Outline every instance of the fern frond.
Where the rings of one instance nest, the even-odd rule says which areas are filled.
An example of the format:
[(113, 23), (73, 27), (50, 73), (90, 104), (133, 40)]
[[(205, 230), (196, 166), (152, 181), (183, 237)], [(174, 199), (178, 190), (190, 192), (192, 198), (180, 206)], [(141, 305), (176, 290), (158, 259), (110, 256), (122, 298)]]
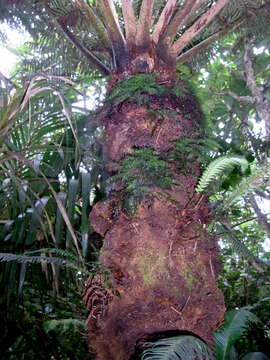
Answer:
[(217, 178), (220, 177), (223, 172), (229, 168), (231, 168), (236, 165), (240, 166), (244, 171), (247, 166), (248, 166), (248, 162), (247, 161), (244, 157), (238, 156), (224, 156), (218, 158), (211, 162), (202, 175), (196, 188), (196, 192), (201, 192), (205, 190), (209, 185), (212, 182)]
[(152, 346), (145, 350), (142, 355), (142, 360), (174, 360), (178, 359), (185, 360), (193, 360), (200, 359), (209, 360), (214, 359), (212, 352), (208, 346), (201, 340), (193, 336), (187, 335), (183, 335), (181, 336), (161, 339), (154, 343), (146, 343), (145, 346)]
[(25, 252), (24, 255), (28, 255), (27, 256), (35, 254), (43, 254), (45, 253), (50, 254), (54, 254), (58, 257), (56, 258), (61, 258), (66, 261), (67, 260), (75, 262), (78, 261), (78, 257), (75, 256), (72, 252), (65, 250), (57, 248), (44, 248), (36, 250)]
[(61, 266), (63, 266), (75, 269), (81, 271), (82, 269), (78, 267), (78, 264), (61, 258), (56, 257), (38, 256), (32, 256), (20, 255), (9, 253), (0, 253), (0, 262), (7, 262), (14, 261), (18, 263), (27, 264), (27, 263), (34, 264), (38, 263), (39, 264), (53, 264)]
[(264, 354), (260, 352), (252, 352), (247, 354), (241, 359), (244, 360), (269, 360), (269, 357), (268, 357)]
[(242, 197), (255, 190), (256, 189), (264, 182), (265, 178), (270, 176), (270, 164), (263, 166), (256, 169), (253, 174), (248, 177), (243, 179), (231, 193), (226, 197), (225, 198), (223, 202), (223, 208), (224, 210), (230, 207)]
[(57, 319), (49, 320), (44, 323), (44, 328), (47, 333), (51, 331), (55, 331), (63, 333), (67, 331), (78, 329), (85, 329), (85, 325), (84, 321), (73, 318), (69, 318), (67, 319)]
[(227, 235), (226, 239), (227, 238), (232, 248), (236, 253), (249, 261), (253, 266), (256, 270), (262, 273), (265, 272), (266, 268), (266, 264), (258, 258), (255, 256), (253, 254), (241, 240), (236, 236), (234, 231), (233, 230), (228, 224), (222, 223), (222, 228), (225, 232)]
[(217, 360), (230, 360), (231, 351), (235, 342), (242, 336), (249, 326), (250, 324), (259, 322), (259, 319), (252, 313), (244, 308), (243, 309), (230, 311), (225, 314), (225, 323), (224, 327), (215, 333), (214, 336), (215, 347)]

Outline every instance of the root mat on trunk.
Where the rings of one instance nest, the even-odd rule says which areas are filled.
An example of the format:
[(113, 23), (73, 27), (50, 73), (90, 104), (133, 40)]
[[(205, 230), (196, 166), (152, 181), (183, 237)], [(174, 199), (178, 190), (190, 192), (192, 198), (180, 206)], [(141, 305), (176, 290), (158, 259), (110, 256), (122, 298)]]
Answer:
[[(147, 104), (141, 104), (127, 100), (111, 108), (102, 119), (104, 127), (104, 158), (108, 174), (118, 177), (107, 199), (97, 204), (91, 213), (90, 220), (96, 232), (105, 237), (100, 257), (103, 271), (90, 280), (85, 292), (84, 300), (90, 312), (87, 321), (90, 343), (97, 353), (100, 360), (127, 360), (132, 356), (141, 339), (153, 334), (170, 331), (183, 331), (193, 333), (211, 344), (212, 333), (222, 322), (224, 310), (223, 296), (216, 286), (216, 280), (218, 268), (218, 251), (215, 239), (205, 231), (205, 225), (209, 222), (210, 218), (206, 200), (196, 194), (194, 190), (200, 173), (198, 159), (185, 159), (183, 154), (182, 162), (174, 156), (175, 147), (174, 142), (188, 137), (196, 141), (200, 115), (196, 101), (186, 92), (181, 98), (171, 94), (149, 95)], [(132, 185), (132, 173), (143, 190), (135, 200), (132, 215), (125, 209), (125, 198), (131, 196), (137, 188)], [(135, 149), (151, 149), (153, 154), (153, 165), (134, 160)], [(160, 180), (155, 172), (163, 166), (162, 161), (166, 161), (168, 173), (174, 180), (167, 186), (158, 185)], [(138, 168), (129, 170), (128, 175), (120, 174), (129, 167), (120, 166), (129, 155)]]

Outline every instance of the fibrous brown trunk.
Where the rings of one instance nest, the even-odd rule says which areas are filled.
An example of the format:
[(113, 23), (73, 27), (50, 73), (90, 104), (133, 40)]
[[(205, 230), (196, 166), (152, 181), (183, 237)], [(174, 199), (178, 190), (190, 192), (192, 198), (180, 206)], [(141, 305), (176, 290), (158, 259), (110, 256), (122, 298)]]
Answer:
[(174, 157), (175, 142), (184, 138), (197, 139), (201, 116), (198, 104), (182, 85), (181, 95), (177, 96), (169, 90), (172, 85), (166, 76), (165, 84), (169, 91), (161, 94), (149, 95), (147, 104), (141, 105), (131, 99), (125, 101), (117, 105), (112, 105), (102, 118), (104, 129), (104, 156), (107, 172), (111, 175), (117, 172), (122, 161), (136, 149), (149, 148), (163, 159), (167, 159), (171, 175), (174, 179), (170, 189), (163, 190), (155, 184), (149, 185), (131, 216), (121, 205), (125, 196), (125, 185), (118, 184), (106, 200), (96, 204), (90, 215), (91, 226), (105, 238), (100, 257), (103, 270), (93, 278), (89, 280), (84, 299), (90, 313), (87, 322), (90, 343), (97, 353), (97, 360), (129, 360), (143, 340), (155, 335), (171, 331), (192, 333), (211, 343), (212, 332), (222, 323), (224, 309), (223, 297), (216, 285), (218, 266), (218, 252), (216, 240), (206, 232), (205, 226), (211, 218), (206, 200), (194, 192), (200, 172), (199, 162), (194, 157), (181, 162)]

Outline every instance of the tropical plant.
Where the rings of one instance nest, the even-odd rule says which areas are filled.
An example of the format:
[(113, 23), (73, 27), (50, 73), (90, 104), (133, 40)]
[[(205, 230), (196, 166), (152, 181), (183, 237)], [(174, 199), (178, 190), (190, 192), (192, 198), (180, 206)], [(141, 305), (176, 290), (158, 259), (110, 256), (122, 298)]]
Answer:
[[(220, 205), (216, 207), (215, 222), (215, 226), (223, 230), (225, 235), (222, 239), (228, 239), (230, 244), (237, 254), (244, 257), (260, 272), (264, 273), (270, 265), (262, 261), (251, 253), (242, 241), (238, 239), (228, 221), (224, 219), (224, 213), (230, 209), (234, 203), (236, 203), (241, 200), (243, 201), (243, 197), (259, 188), (268, 181), (270, 175), (269, 170), (269, 165), (266, 164), (252, 169), (252, 173), (242, 179), (239, 183), (235, 185), (231, 191), (225, 193), (225, 196), (218, 197)], [(242, 173), (244, 173), (248, 166), (248, 162), (245, 158), (237, 156), (223, 156), (225, 157), (220, 157), (212, 161), (204, 171), (200, 179), (196, 188), (196, 192), (201, 192), (210, 187), (210, 184), (221, 179), (224, 175), (224, 171), (229, 169), (235, 165), (240, 165)], [(218, 191), (215, 188), (212, 193)], [(266, 221), (266, 227), (268, 224), (266, 219)]]
[(244, 172), (248, 165), (248, 163), (246, 159), (238, 156), (234, 156), (229, 157), (222, 157), (215, 160), (210, 163), (207, 168), (202, 175), (196, 189), (197, 192), (201, 192), (205, 190), (210, 183), (224, 173), (224, 171), (233, 166), (237, 165), (241, 166), (242, 171)]
[[(83, 133), (84, 120), (80, 112), (70, 117), (68, 106), (77, 100), (76, 84), (67, 78), (54, 76), (44, 73), (31, 79), (26, 87), (10, 83), (2, 88), (0, 144), (1, 149), (0, 162), (0, 195), (2, 207), (0, 229), (1, 248), (0, 263), (1, 270), (0, 283), (1, 288), (0, 305), (1, 318), (4, 331), (2, 335), (0, 357), (4, 359), (23, 358), (35, 359), (40, 350), (38, 336), (43, 336), (50, 344), (48, 352), (53, 359), (61, 354), (63, 360), (70, 356), (72, 347), (60, 336), (52, 345), (51, 334), (44, 332), (43, 323), (52, 319), (56, 316), (65, 316), (62, 299), (69, 293), (74, 302), (74, 308), (79, 307), (76, 292), (83, 291), (83, 280), (89, 273), (90, 265), (86, 263), (97, 259), (85, 240), (90, 237), (91, 231), (87, 218), (90, 210), (90, 203), (89, 199), (91, 190), (90, 174), (85, 171), (81, 174), (80, 165), (83, 161), (78, 139)], [(87, 356), (87, 345), (81, 340), (81, 348), (72, 356)], [(78, 328), (70, 328), (68, 338), (78, 338)], [(79, 310), (75, 316), (81, 320), (85, 314)], [(40, 323), (36, 324), (37, 313), (42, 314)], [(79, 224), (75, 222), (76, 213), (79, 218)], [(13, 317), (16, 308), (18, 319)], [(32, 336), (34, 342), (28, 343)], [(60, 302), (55, 301), (56, 294)], [(71, 278), (75, 284), (70, 285)]]
[(142, 356), (142, 360), (161, 359), (165, 359), (169, 360), (176, 359), (188, 359), (194, 360), (198, 358), (205, 359), (213, 360), (213, 355), (210, 349), (204, 342), (197, 338), (193, 336), (184, 335), (182, 336), (162, 339), (155, 343), (144, 344), (152, 347), (145, 350)]
[(252, 323), (258, 322), (258, 318), (254, 314), (249, 311), (245, 309), (240, 309), (242, 310), (231, 311), (225, 314), (225, 323), (223, 328), (216, 332), (214, 336), (215, 346), (215, 353), (218, 360), (223, 360), (228, 359), (237, 358), (236, 352), (233, 346), (237, 340), (241, 337), (248, 326)]
[[(258, 323), (259, 319), (251, 312), (244, 308), (238, 310), (230, 311), (225, 314), (225, 322), (222, 328), (214, 333), (214, 342), (213, 351), (203, 342), (199, 339), (193, 336), (187, 335), (182, 335), (175, 337), (161, 339), (155, 342), (145, 344), (147, 348), (142, 355), (142, 360), (147, 359), (165, 360), (190, 359), (201, 359), (210, 360), (214, 358), (218, 360), (227, 360), (238, 359), (237, 353), (234, 347), (235, 343), (242, 337), (249, 326), (253, 323)], [(258, 352), (253, 352), (245, 355), (241, 359), (253, 359), (263, 360), (268, 358), (265, 354)]]
[[(104, 238), (100, 259), (101, 267), (109, 270), (97, 274), (88, 280), (84, 298), (89, 313), (87, 321), (90, 341), (99, 359), (128, 359), (140, 346), (145, 334), (149, 335), (169, 331), (188, 331), (209, 342), (213, 332), (221, 323), (225, 309), (222, 295), (216, 286), (218, 255), (215, 239), (204, 230), (212, 217), (209, 211), (205, 191), (201, 194), (196, 194), (196, 185), (200, 176), (201, 159), (191, 155), (185, 163), (176, 161), (179, 151), (175, 143), (187, 138), (196, 143), (200, 141), (211, 128), (203, 129), (202, 115), (191, 81), (187, 81), (188, 73), (181, 65), (177, 70), (176, 63), (187, 63), (194, 68), (202, 63), (205, 58), (223, 50), (216, 41), (232, 31), (236, 35), (251, 34), (266, 35), (270, 2), (266, 0), (246, 1), (171, 0), (165, 1), (144, 0), (140, 1), (124, 0), (120, 1), (106, 0), (93, 1), (75, 0), (71, 2), (65, 0), (39, 1), (22, 0), (9, 2), (2, 0), (0, 6), (4, 8), (3, 17), (10, 23), (20, 20), (35, 39), (35, 53), (45, 51), (49, 56), (31, 63), (32, 68), (50, 63), (51, 74), (55, 74), (54, 61), (62, 63), (56, 70), (62, 75), (65, 71), (76, 80), (76, 74), (97, 71), (103, 76), (109, 76), (107, 101), (95, 119), (99, 124), (105, 172), (99, 178), (103, 189), (107, 189), (107, 199), (94, 205), (90, 217), (92, 227)], [(160, 165), (167, 161), (165, 175), (163, 166), (154, 166), (155, 180), (167, 175), (171, 178), (165, 192), (159, 182), (143, 178), (144, 190), (133, 212), (125, 213), (124, 205), (131, 175), (136, 175), (138, 168), (123, 175), (127, 162), (146, 149), (151, 152), (150, 158)], [(70, 230), (65, 241), (68, 249), (75, 247), (78, 254), (80, 250)], [(76, 188), (78, 176), (70, 182), (70, 188)], [(149, 167), (144, 158), (142, 170)], [(235, 156), (232, 150), (230, 154), (216, 154)], [(51, 184), (50, 189), (53, 195), (55, 191)], [(73, 209), (68, 215), (73, 219)], [(52, 45), (55, 51), (47, 51)], [(62, 202), (57, 201), (58, 209)], [(79, 167), (74, 172), (78, 175)], [(103, 185), (108, 178), (108, 185)]]

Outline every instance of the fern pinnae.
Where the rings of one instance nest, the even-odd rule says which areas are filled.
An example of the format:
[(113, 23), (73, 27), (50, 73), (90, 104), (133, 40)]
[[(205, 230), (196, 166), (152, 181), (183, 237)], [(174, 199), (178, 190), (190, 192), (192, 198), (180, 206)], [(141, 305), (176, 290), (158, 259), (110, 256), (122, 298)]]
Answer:
[(263, 273), (267, 270), (266, 264), (257, 257), (253, 255), (253, 254), (248, 248), (243, 241), (240, 240), (236, 235), (234, 231), (228, 223), (220, 222), (221, 226), (227, 236), (226, 235), (225, 239), (227, 238), (232, 248), (236, 253), (249, 261), (256, 270), (262, 273)]
[(213, 354), (209, 347), (201, 340), (195, 336), (187, 335), (180, 335), (180, 336), (168, 338), (161, 339), (154, 343), (146, 343), (145, 345), (150, 346), (143, 353), (141, 359), (144, 360), (174, 360), (178, 359), (183, 360), (192, 360), (201, 359), (210, 360), (214, 359)]
[(85, 328), (85, 323), (81, 320), (74, 318), (69, 318), (65, 319), (52, 319), (44, 322), (43, 326), (47, 334), (48, 333), (52, 331), (61, 332), (64, 332), (72, 330), (86, 329)]
[(25, 264), (55, 264), (60, 266), (64, 266), (70, 268), (72, 268), (76, 270), (85, 271), (85, 268), (82, 267), (80, 268), (77, 263), (57, 257), (39, 256), (29, 256), (22, 254), (4, 253), (0, 253), (0, 262), (9, 262), (14, 261), (18, 263)]
[(231, 193), (226, 197), (225, 198), (223, 202), (223, 208), (224, 210), (229, 208), (230, 207), (242, 197), (259, 187), (263, 182), (265, 178), (270, 176), (270, 164), (267, 164), (267, 165), (260, 167), (255, 170), (253, 174), (248, 177), (243, 179)]
[(202, 175), (196, 188), (196, 192), (199, 193), (205, 190), (209, 185), (211, 183), (218, 177), (227, 169), (232, 167), (236, 165), (241, 166), (242, 169), (244, 169), (248, 166), (248, 162), (247, 161), (244, 157), (240, 156), (224, 156), (216, 159), (212, 161)]
[(70, 251), (57, 248), (43, 248), (41, 249), (30, 251), (25, 252), (24, 255), (31, 256), (34, 254), (42, 254), (46, 253), (50, 254), (54, 254), (58, 257), (56, 258), (62, 258), (62, 260), (68, 260), (74, 262), (76, 262), (76, 260), (79, 264), (78, 258)]

